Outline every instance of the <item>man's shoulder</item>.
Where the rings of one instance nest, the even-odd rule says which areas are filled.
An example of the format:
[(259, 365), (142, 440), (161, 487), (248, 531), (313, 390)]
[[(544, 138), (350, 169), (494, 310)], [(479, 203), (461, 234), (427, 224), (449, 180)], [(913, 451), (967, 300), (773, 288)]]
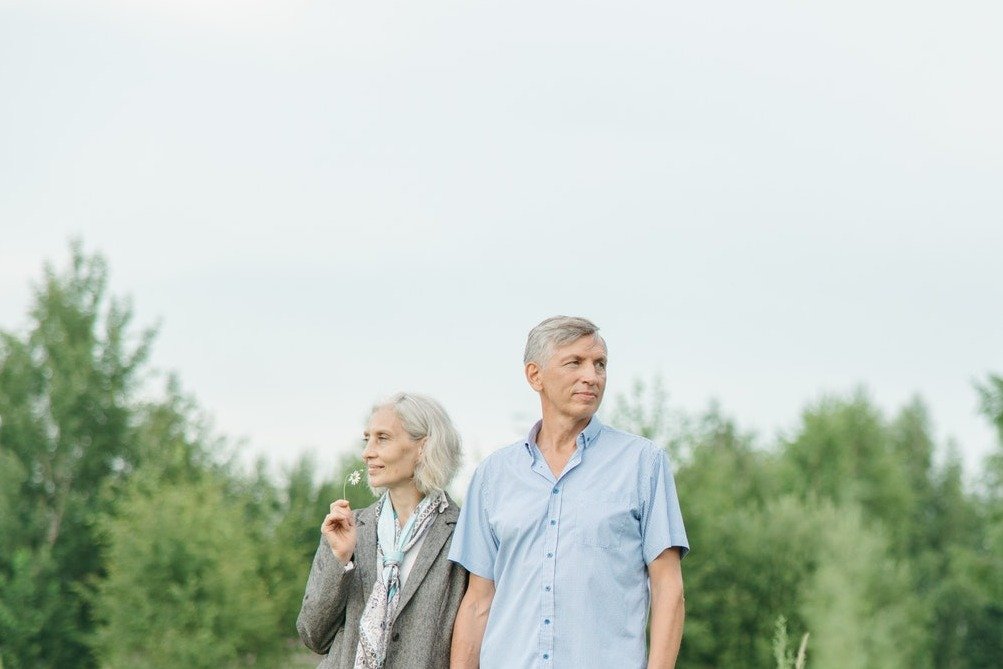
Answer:
[(526, 452), (526, 445), (525, 440), (520, 440), (510, 444), (500, 447), (488, 454), (481, 462), (478, 466), (478, 469), (485, 472), (508, 464), (519, 457)]
[(478, 485), (482, 494), (486, 494), (504, 487), (505, 482), (510, 479), (505, 473), (513, 470), (520, 455), (520, 448), (525, 453), (525, 442), (516, 442), (509, 445), (498, 448), (482, 459), (476, 467), (470, 486)]
[(604, 424), (602, 430), (599, 435), (600, 440), (607, 441), (615, 444), (618, 449), (626, 449), (634, 451), (638, 453), (653, 456), (662, 450), (648, 438), (635, 434)]

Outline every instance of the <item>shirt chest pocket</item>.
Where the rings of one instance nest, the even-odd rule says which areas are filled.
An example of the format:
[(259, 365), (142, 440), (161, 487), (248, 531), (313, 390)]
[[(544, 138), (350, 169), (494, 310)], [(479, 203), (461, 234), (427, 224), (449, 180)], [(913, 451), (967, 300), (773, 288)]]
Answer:
[(587, 546), (608, 550), (620, 550), (629, 539), (639, 533), (638, 522), (632, 502), (627, 498), (599, 498), (586, 499), (579, 507), (578, 523), (581, 542)]

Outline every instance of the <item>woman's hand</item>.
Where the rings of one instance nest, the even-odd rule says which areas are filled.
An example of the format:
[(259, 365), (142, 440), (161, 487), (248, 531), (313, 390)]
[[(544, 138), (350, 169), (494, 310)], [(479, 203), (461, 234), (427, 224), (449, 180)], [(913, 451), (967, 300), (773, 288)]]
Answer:
[(356, 527), (353, 513), (347, 500), (341, 499), (331, 504), (329, 513), (325, 518), (321, 528), (321, 532), (335, 555), (343, 565), (347, 565), (354, 553), (357, 539)]

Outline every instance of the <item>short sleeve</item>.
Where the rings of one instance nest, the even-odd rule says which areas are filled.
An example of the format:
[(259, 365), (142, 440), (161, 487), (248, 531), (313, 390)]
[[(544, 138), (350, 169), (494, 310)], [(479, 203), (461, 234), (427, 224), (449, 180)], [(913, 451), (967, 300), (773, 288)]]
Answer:
[(680, 557), (684, 556), (690, 550), (677, 495), (675, 484), (666, 453), (659, 449), (656, 453), (652, 467), (649, 495), (644, 507), (643, 534), (643, 556), (645, 564), (649, 564), (666, 549), (676, 547), (680, 548)]
[(495, 560), (499, 546), (488, 524), (488, 509), (485, 503), (487, 494), (487, 460), (477, 468), (472, 478), (454, 532), (448, 559), (461, 565), (473, 574), (493, 581)]

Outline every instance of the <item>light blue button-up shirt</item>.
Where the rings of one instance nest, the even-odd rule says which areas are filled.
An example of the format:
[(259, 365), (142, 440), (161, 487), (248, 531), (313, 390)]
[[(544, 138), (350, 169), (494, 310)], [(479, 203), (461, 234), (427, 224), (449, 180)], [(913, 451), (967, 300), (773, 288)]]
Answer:
[(647, 565), (669, 547), (680, 547), (684, 555), (689, 549), (674, 483), (665, 452), (648, 440), (605, 426), (594, 417), (577, 439), (577, 447), (560, 476), (555, 478), (535, 441), (541, 423), (535, 426), (527, 439), (494, 452), (479, 465), (471, 481), (452, 540), (449, 558), (477, 575), (494, 581), (495, 591), (481, 648), (480, 665), (483, 669), (583, 669), (592, 667), (643, 668), (647, 659), (645, 633), (649, 603)]

